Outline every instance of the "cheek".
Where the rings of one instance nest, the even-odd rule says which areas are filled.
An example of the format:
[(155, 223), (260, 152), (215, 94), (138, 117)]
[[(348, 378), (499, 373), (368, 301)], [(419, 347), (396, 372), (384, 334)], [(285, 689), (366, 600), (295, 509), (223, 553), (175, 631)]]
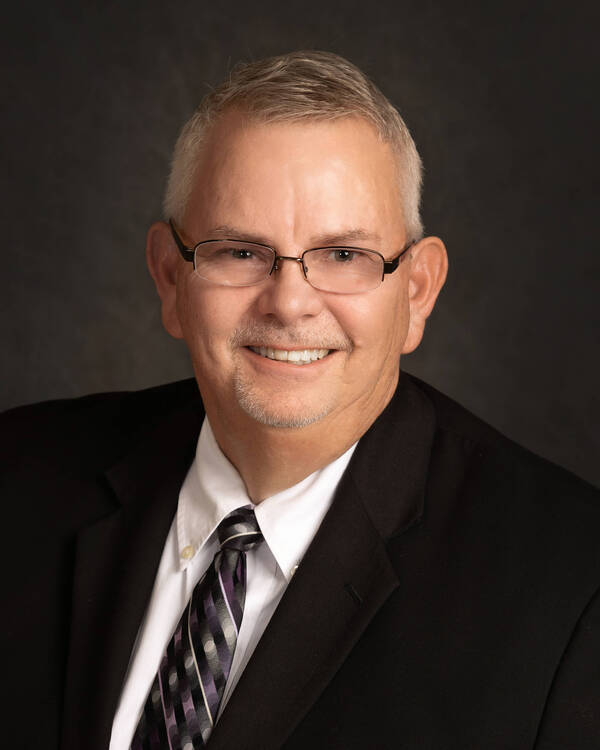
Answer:
[[(212, 348), (211, 340), (218, 337), (218, 330), (214, 330), (222, 321), (222, 317), (210, 302), (210, 296), (205, 293), (196, 280), (192, 278), (178, 291), (177, 310), (186, 343), (194, 360), (209, 356)], [(196, 360), (194, 364), (200, 364)]]
[(402, 294), (400, 289), (390, 289), (387, 294), (359, 295), (350, 300), (342, 300), (335, 306), (330, 304), (330, 309), (343, 329), (351, 339), (354, 346), (354, 353), (365, 357), (375, 357), (380, 360), (388, 354), (394, 357), (399, 353), (407, 333), (408, 321), (408, 302), (405, 294)]
[(198, 332), (204, 328), (203, 322), (204, 312), (204, 307), (202, 303), (202, 296), (194, 292), (194, 283), (187, 280), (182, 284), (178, 284), (177, 295), (177, 312), (187, 345), (191, 348), (198, 336)]
[(178, 291), (178, 313), (186, 342), (193, 355), (200, 356), (213, 361), (222, 360), (225, 354), (229, 355), (230, 349), (229, 342), (234, 331), (240, 326), (249, 303), (246, 297), (240, 289), (217, 288), (206, 285), (200, 280), (193, 277), (182, 286), (180, 295)]

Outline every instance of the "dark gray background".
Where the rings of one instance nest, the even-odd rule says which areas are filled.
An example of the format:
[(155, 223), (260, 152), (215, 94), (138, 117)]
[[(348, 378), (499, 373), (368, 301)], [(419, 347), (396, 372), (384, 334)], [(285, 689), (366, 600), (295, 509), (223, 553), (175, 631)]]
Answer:
[(596, 3), (434, 3), (426, 1), (385, 4), (370, 2), (212, 3), (151, 1), (70, 5), (25, 2), (4, 21), (4, 97), (2, 328), (4, 376), (0, 407), (103, 390), (144, 387), (190, 375), (186, 351), (162, 331), (153, 287), (143, 257), (145, 228), (160, 215), (161, 197), (171, 149), (179, 129), (208, 87), (219, 82), (234, 62), (301, 48), (323, 48), (345, 55), (369, 73), (404, 114), (427, 166), (423, 216), (428, 230), (445, 238), (451, 259), (450, 275), (419, 352), (403, 360), (406, 369), (424, 378), (526, 446), (600, 485), (599, 410), (597, 199), (598, 77)]

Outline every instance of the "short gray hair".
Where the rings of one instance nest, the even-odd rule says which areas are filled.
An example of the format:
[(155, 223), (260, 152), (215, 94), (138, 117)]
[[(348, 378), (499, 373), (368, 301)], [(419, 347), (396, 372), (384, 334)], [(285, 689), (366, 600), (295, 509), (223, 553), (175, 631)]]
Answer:
[(295, 122), (303, 120), (332, 120), (354, 116), (362, 117), (373, 125), (381, 140), (391, 145), (398, 161), (403, 216), (408, 238), (420, 239), (423, 232), (420, 211), (422, 164), (414, 142), (406, 125), (397, 110), (365, 74), (343, 57), (324, 51), (298, 51), (249, 63), (240, 63), (232, 71), (228, 79), (204, 97), (196, 111), (184, 126), (175, 145), (164, 201), (165, 215), (181, 223), (189, 200), (200, 152), (208, 129), (226, 109), (238, 107), (255, 122)]

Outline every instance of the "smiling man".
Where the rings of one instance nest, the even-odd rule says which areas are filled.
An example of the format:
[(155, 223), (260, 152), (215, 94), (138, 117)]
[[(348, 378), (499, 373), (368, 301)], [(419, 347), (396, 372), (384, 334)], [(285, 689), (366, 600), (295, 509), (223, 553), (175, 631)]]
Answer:
[[(349, 62), (330, 53), (300, 52), (236, 67), (229, 79), (205, 98), (177, 141), (165, 201), (165, 217), (147, 232), (147, 262), (161, 300), (164, 327), (189, 348), (196, 379), (137, 393), (104, 394), (16, 410), (4, 416), (8, 529), (33, 529), (8, 594), (9, 636), (36, 648), (16, 649), (5, 665), (12, 686), (13, 747), (193, 750), (199, 748), (262, 750), (313, 748), (393, 748), (451, 750), (591, 750), (600, 744), (600, 507), (596, 490), (518, 447), (438, 392), (401, 371), (401, 356), (416, 349), (447, 272), (446, 249), (438, 237), (424, 236), (419, 215), (421, 161), (400, 115), (371, 82)], [(36, 738), (26, 740), (33, 680), (36, 685)]]
[[(406, 179), (401, 171), (401, 157), (365, 117), (303, 118), (291, 108), (287, 118), (264, 122), (258, 113), (251, 117), (240, 103), (231, 103), (205, 137), (185, 206), (172, 205), (177, 221), (155, 223), (148, 235), (148, 262), (162, 300), (164, 324), (171, 335), (186, 339), (209, 422), (220, 447), (241, 475), (254, 503), (294, 484), (341, 455), (363, 435), (389, 402), (398, 383), (400, 355), (418, 346), (426, 319), (445, 278), (447, 263), (443, 242), (436, 238), (421, 239), (420, 223), (405, 220), (402, 200)], [(418, 180), (418, 157), (412, 147), (413, 171)], [(394, 110), (385, 113), (400, 130)], [(185, 258), (174, 252), (174, 240)]]

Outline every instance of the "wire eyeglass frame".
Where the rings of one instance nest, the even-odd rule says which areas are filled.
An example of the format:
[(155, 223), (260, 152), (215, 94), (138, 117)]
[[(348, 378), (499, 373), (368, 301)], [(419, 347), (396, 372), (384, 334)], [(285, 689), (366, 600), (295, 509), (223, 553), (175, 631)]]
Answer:
[[(172, 219), (169, 219), (168, 223), (174, 240), (181, 255), (184, 260), (192, 263), (196, 272), (196, 250), (203, 245), (212, 242), (238, 242), (256, 246), (270, 251), (273, 255), (273, 261), (270, 269), (263, 279), (247, 284), (222, 284), (235, 287), (254, 286), (260, 284), (272, 275), (274, 271), (279, 270), (278, 262), (285, 260), (294, 261), (301, 264), (305, 280), (315, 288), (321, 291), (331, 291), (342, 294), (351, 292), (335, 292), (335, 290), (324, 290), (312, 283), (308, 275), (308, 270), (303, 258), (309, 253), (320, 250), (339, 250), (358, 251), (379, 256), (382, 262), (382, 275), (377, 287), (383, 282), (385, 275), (393, 273), (398, 267), (412, 246), (417, 242), (413, 240), (409, 241), (394, 258), (386, 260), (382, 254), (375, 250), (347, 245), (339, 245), (310, 248), (302, 252), (301, 256), (297, 257), (291, 256), (282, 256), (271, 246), (256, 242), (250, 242), (236, 238), (227, 238), (203, 240), (190, 247), (186, 246), (179, 234)], [(371, 289), (362, 291), (371, 291)]]

